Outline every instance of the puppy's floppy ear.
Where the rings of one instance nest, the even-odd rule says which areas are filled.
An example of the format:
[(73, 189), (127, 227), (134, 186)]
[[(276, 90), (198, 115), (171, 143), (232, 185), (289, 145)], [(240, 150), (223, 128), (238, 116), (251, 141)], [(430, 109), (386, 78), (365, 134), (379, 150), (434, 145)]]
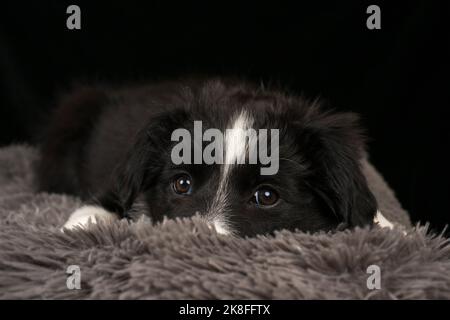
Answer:
[(309, 116), (306, 120), (302, 135), (304, 152), (310, 163), (311, 174), (309, 178), (309, 184), (326, 205), (335, 215), (349, 227), (372, 224), (377, 208), (376, 200), (368, 187), (366, 179), (361, 170), (361, 160), (364, 154), (364, 140), (361, 130), (358, 125), (358, 117), (351, 113), (324, 113), (316, 109)]
[(140, 193), (146, 190), (149, 186), (158, 176), (166, 162), (163, 156), (168, 152), (167, 148), (170, 144), (172, 131), (179, 127), (187, 117), (187, 114), (183, 111), (176, 112), (164, 113), (151, 119), (146, 127), (139, 131), (136, 136), (132, 145), (121, 162), (117, 164), (112, 174), (109, 188), (102, 193), (97, 199), (103, 207), (112, 212), (118, 213), (120, 217), (124, 217), (127, 213)]

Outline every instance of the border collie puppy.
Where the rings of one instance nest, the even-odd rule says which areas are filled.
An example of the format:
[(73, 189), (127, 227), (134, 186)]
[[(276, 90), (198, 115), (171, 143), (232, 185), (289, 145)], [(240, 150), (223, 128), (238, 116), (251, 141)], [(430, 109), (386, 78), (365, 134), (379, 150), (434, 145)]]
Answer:
[[(71, 215), (64, 228), (82, 227), (104, 217), (127, 218), (138, 199), (145, 201), (147, 214), (154, 223), (164, 218), (187, 217), (197, 214), (220, 233), (241, 236), (268, 234), (280, 229), (309, 231), (330, 230), (340, 227), (371, 225), (377, 213), (377, 204), (360, 169), (360, 161), (364, 153), (364, 142), (354, 114), (325, 112), (317, 101), (312, 103), (301, 98), (239, 82), (213, 79), (155, 83), (150, 85), (116, 89), (97, 87), (85, 88), (65, 97), (51, 120), (41, 149), (42, 155), (38, 170), (40, 187), (42, 191), (74, 194), (84, 198), (86, 204)], [(183, 149), (181, 156), (188, 161), (173, 163), (173, 148), (180, 142), (173, 139), (173, 132), (180, 128), (195, 136), (211, 128), (223, 133), (223, 157), (229, 161), (209, 164), (197, 161)], [(261, 129), (278, 129), (278, 150), (271, 150), (270, 139), (264, 139), (269, 145), (267, 152), (277, 155), (277, 171), (270, 175), (263, 175), (261, 169), (268, 166), (257, 157), (256, 161), (235, 161), (250, 158), (249, 141), (228, 133), (227, 129), (250, 129), (257, 131)], [(205, 142), (204, 135), (199, 145), (193, 139), (188, 143), (193, 149), (204, 148), (214, 139)], [(200, 132), (195, 132), (195, 123), (201, 121), (202, 126)], [(263, 140), (258, 133), (255, 140)]]

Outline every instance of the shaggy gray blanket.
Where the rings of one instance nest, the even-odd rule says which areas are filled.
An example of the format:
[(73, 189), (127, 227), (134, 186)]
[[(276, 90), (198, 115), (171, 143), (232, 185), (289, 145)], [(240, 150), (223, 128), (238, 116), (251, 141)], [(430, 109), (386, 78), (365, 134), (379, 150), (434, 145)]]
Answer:
[[(7, 299), (179, 299), (378, 299), (413, 299), (450, 298), (450, 247), (446, 238), (427, 234), (426, 227), (411, 228), (408, 217), (385, 182), (370, 164), (364, 164), (365, 174), (385, 216), (401, 225), (406, 226), (407, 236), (398, 230), (376, 229), (359, 229), (328, 234), (311, 234), (282, 231), (271, 237), (240, 239), (218, 235), (196, 218), (183, 220), (169, 221), (153, 226), (142, 221), (130, 224), (120, 221), (95, 225), (89, 231), (79, 230), (61, 233), (59, 228), (75, 208), (81, 204), (79, 199), (64, 195), (36, 193), (33, 186), (33, 164), (39, 156), (34, 148), (23, 146), (12, 146), (0, 150), (0, 298)], [(69, 265), (76, 265), (80, 267), (81, 289), (69, 290), (66, 284), (71, 275), (66, 272)], [(368, 289), (369, 265), (379, 265), (381, 289)]]

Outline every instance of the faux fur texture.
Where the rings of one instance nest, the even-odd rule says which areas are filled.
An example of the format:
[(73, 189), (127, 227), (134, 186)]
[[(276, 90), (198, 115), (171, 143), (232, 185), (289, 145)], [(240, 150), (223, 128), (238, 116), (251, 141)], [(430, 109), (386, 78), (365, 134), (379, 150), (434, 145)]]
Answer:
[[(217, 298), (250, 299), (411, 299), (450, 298), (450, 246), (444, 237), (428, 235), (426, 228), (411, 229), (408, 217), (384, 181), (370, 164), (365, 164), (364, 171), (385, 217), (405, 226), (409, 232), (405, 237), (401, 231), (359, 229), (331, 234), (307, 234), (282, 231), (274, 237), (261, 237), (250, 239), (239, 239), (218, 235), (197, 219), (169, 221), (153, 226), (142, 221), (129, 225), (125, 220), (93, 226), (91, 230), (62, 233), (58, 229), (80, 202), (77, 198), (63, 195), (35, 194), (33, 186), (33, 164), (39, 156), (35, 149), (21, 145), (0, 149), (0, 298), (7, 299), (62, 299), (213, 299)], [(78, 265), (81, 270), (81, 290), (69, 290), (66, 285), (68, 265)], [(367, 289), (367, 267), (374, 264), (381, 268), (381, 290)]]

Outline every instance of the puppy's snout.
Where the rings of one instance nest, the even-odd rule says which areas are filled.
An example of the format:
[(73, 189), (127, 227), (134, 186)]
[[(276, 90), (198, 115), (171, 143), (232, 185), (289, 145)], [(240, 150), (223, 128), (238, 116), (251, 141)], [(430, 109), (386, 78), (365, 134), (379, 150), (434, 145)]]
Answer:
[(231, 233), (225, 226), (224, 224), (219, 221), (215, 220), (211, 221), (213, 222), (207, 222), (208, 225), (210, 229), (214, 229), (218, 234), (226, 235), (230, 235)]
[[(199, 211), (195, 211), (195, 216), (197, 216), (204, 220), (210, 229), (214, 229), (218, 234), (227, 235), (233, 234), (232, 233), (226, 225), (221, 219), (217, 218), (217, 215), (212, 215), (208, 213), (203, 213)], [(215, 218), (213, 217), (216, 216)]]

